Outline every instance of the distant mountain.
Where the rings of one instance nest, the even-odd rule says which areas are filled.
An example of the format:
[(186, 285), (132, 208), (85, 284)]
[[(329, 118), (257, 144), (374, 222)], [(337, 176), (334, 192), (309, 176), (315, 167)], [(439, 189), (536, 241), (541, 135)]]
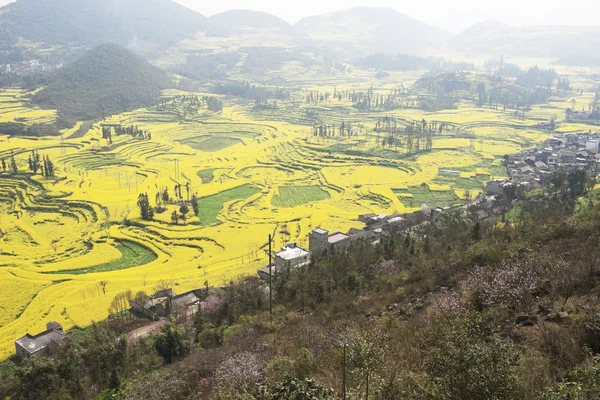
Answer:
[(564, 56), (557, 60), (552, 63), (554, 65), (570, 66), (579, 67), (600, 67), (600, 58), (595, 56), (587, 55), (570, 55), (568, 56)]
[(264, 12), (239, 9), (241, 10), (230, 10), (210, 17), (209, 20), (218, 26), (223, 26), (231, 28), (235, 30), (243, 30), (249, 28), (255, 29), (280, 30), (286, 32), (291, 33), (295, 30), (292, 25), (280, 18)]
[(431, 46), (441, 47), (444, 42), (452, 37), (450, 33), (387, 8), (353, 8), (341, 11), (323, 15), (305, 18), (296, 24), (296, 28), (305, 34), (311, 39), (331, 44), (336, 43), (342, 47), (347, 47), (348, 43), (353, 44), (356, 50), (362, 52), (355, 57), (381, 52), (389, 54), (416, 54)]
[(501, 54), (519, 56), (557, 58), (577, 54), (596, 54), (600, 48), (600, 27), (538, 26), (513, 27), (497, 21), (486, 21), (469, 28), (452, 39), (451, 49), (462, 52), (497, 55)]
[(50, 45), (69, 46), (77, 45), (92, 46), (107, 42), (117, 43), (140, 52), (147, 52), (171, 45), (199, 31), (210, 31), (214, 29), (208, 19), (202, 15), (170, 0), (18, 0), (0, 9), (0, 44), (5, 48), (21, 39)]
[(90, 51), (78, 60), (56, 71), (49, 79), (45, 88), (33, 97), (32, 101), (45, 108), (60, 110), (64, 115), (81, 120), (96, 119), (155, 104), (160, 100), (161, 90), (175, 86), (167, 73), (151, 65), (141, 58), (122, 47), (114, 44), (103, 44)]

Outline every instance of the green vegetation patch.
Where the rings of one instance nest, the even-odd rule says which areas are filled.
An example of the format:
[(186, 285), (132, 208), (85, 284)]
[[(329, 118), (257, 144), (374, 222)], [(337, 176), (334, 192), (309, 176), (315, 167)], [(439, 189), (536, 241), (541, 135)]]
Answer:
[(213, 168), (214, 169), (208, 169), (202, 170), (197, 172), (197, 174), (201, 179), (203, 184), (206, 184), (211, 183), (214, 179), (214, 172), (217, 170)]
[(260, 192), (260, 189), (254, 186), (247, 184), (209, 196), (198, 199), (198, 218), (199, 216), (201, 226), (209, 226), (217, 222), (217, 217), (225, 203), (236, 200), (241, 200), (246, 199)]
[[(406, 197), (400, 196), (399, 199), (406, 207), (413, 208), (419, 208), (422, 204), (426, 204), (431, 207), (450, 207), (455, 205), (459, 201), (453, 191), (430, 191), (426, 185), (422, 187), (411, 187), (408, 191), (413, 197)], [(398, 191), (397, 193), (407, 193)]]
[(277, 195), (273, 196), (271, 203), (274, 206), (283, 208), (299, 206), (328, 199), (331, 197), (329, 193), (318, 186), (284, 186), (279, 188)]
[(196, 138), (186, 139), (180, 143), (187, 145), (196, 150), (207, 152), (214, 152), (219, 151), (243, 142), (241, 139), (229, 137), (211, 137), (202, 141), (200, 138)]
[(146, 247), (136, 243), (128, 241), (122, 241), (117, 244), (116, 248), (120, 251), (122, 255), (120, 259), (96, 266), (84, 269), (50, 272), (47, 274), (63, 274), (80, 275), (92, 273), (109, 272), (127, 269), (148, 264), (157, 259), (157, 255), (152, 251)]

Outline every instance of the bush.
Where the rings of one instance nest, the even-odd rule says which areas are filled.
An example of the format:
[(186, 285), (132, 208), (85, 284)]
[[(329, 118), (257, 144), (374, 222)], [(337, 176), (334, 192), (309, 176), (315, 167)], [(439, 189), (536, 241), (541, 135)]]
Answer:
[(465, 400), (512, 399), (517, 389), (516, 373), (513, 366), (516, 359), (516, 350), (511, 342), (500, 337), (490, 332), (489, 328), (480, 315), (475, 314), (464, 317), (451, 322), (436, 339), (428, 352), (427, 361), (427, 369), (432, 385), (432, 395), (433, 399), (454, 400)]
[(567, 378), (555, 386), (547, 390), (542, 397), (543, 400), (581, 400), (596, 399), (600, 398), (600, 357), (594, 357), (590, 364), (577, 369), (568, 374)]
[(184, 326), (177, 325), (172, 318), (167, 324), (163, 326), (155, 338), (154, 345), (156, 350), (166, 363), (170, 363), (185, 356), (189, 351), (189, 344)]

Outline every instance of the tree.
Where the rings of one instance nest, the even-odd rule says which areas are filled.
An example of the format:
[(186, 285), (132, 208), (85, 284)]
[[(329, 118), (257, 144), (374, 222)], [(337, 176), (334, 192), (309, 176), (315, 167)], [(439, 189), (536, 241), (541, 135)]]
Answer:
[(140, 308), (145, 308), (146, 304), (150, 298), (147, 293), (143, 291), (138, 291), (131, 301), (131, 304), (134, 304)]
[(108, 281), (100, 281), (99, 284), (101, 288), (104, 295), (106, 295), (106, 288), (108, 284)]
[(369, 399), (370, 390), (369, 388), (370, 380), (378, 367), (386, 350), (385, 345), (385, 339), (383, 335), (383, 331), (379, 329), (371, 329), (363, 332), (357, 331), (349, 337), (348, 351), (349, 365), (358, 378), (362, 380), (364, 384), (365, 399)]
[(478, 107), (483, 107), (487, 101), (487, 98), (486, 87), (484, 83), (480, 83), (477, 87), (478, 98), (477, 103)]
[(482, 227), (480, 221), (476, 221), (473, 227), (471, 237), (474, 242), (478, 242), (481, 241), (482, 237)]
[(12, 174), (17, 174), (18, 172), (18, 167), (15, 158), (14, 153), (11, 149), (11, 156), (10, 165), (10, 169)]
[(176, 324), (174, 320), (170, 319), (168, 323), (162, 327), (160, 331), (155, 338), (155, 348), (156, 350), (166, 363), (171, 363), (176, 360), (183, 358), (189, 351), (189, 344), (184, 327)]
[(130, 305), (130, 301), (132, 300), (132, 292), (129, 290), (118, 294), (113, 298), (109, 310), (109, 314), (118, 315), (129, 309)]
[(140, 210), (140, 212), (142, 219), (146, 221), (150, 221), (153, 219), (154, 213), (153, 209), (150, 206), (148, 195), (144, 193), (143, 193), (138, 196), (138, 201), (137, 203)]
[(51, 394), (60, 393), (65, 388), (61, 388), (61, 379), (56, 365), (50, 358), (34, 358), (27, 360), (25, 364), (16, 370), (16, 374), (19, 384), (16, 389), (15, 398), (26, 400), (35, 400), (45, 398), (50, 398)]
[(38, 152), (36, 151), (37, 152), (32, 152), (31, 162), (32, 160), (31, 166), (31, 170), (36, 174), (41, 167), (40, 156)]
[(182, 216), (182, 220), (184, 221), (184, 225), (185, 225), (186, 217), (189, 212), (189, 209), (187, 205), (185, 204), (184, 204), (180, 207), (179, 212), (180, 212)]
[(193, 210), (194, 214), (195, 215), (197, 216), (199, 212), (198, 200), (196, 194), (193, 194), (191, 200)]
[(4, 158), (2, 158), (1, 161), (2, 171), (5, 172), (6, 172), (7, 166), (6, 162)]
[(332, 400), (337, 398), (334, 391), (326, 389), (318, 384), (312, 379), (308, 378), (303, 380), (299, 380), (294, 378), (289, 377), (270, 390), (265, 390), (262, 397), (266, 400), (286, 400), (290, 399), (299, 400)]
[(516, 351), (512, 343), (499, 337), (491, 331), (484, 321), (484, 317), (478, 314), (473, 314), (451, 321), (445, 321), (450, 325), (433, 335), (440, 335), (435, 338), (433, 344), (428, 352), (427, 363), (427, 371), (433, 386), (432, 399), (448, 400), (464, 400), (513, 399), (517, 385), (514, 367)]
[(50, 159), (47, 155), (43, 157), (43, 166), (42, 171), (43, 175), (47, 178), (52, 177), (54, 177), (55, 173), (54, 172), (54, 165), (52, 161)]
[(171, 222), (176, 225), (178, 224), (179, 220), (179, 216), (177, 212), (178, 211), (173, 211), (171, 215)]

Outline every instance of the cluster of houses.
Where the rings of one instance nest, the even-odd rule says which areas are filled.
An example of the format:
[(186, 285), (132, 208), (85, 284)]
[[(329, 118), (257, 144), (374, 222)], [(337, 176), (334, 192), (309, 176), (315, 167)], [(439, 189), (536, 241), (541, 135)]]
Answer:
[(20, 76), (24, 76), (43, 71), (49, 71), (57, 69), (62, 67), (62, 64), (53, 64), (38, 60), (39, 59), (33, 59), (25, 61), (17, 62), (7, 64), (0, 64), (0, 74), (11, 74)]
[(577, 134), (567, 133), (550, 138), (545, 141), (543, 149), (531, 149), (522, 151), (517, 154), (505, 156), (505, 163), (509, 179), (499, 179), (488, 182), (486, 188), (486, 193), (493, 195), (505, 193), (504, 186), (517, 185), (529, 189), (546, 185), (553, 171), (559, 168), (569, 170), (584, 169), (591, 175), (597, 175), (600, 162), (600, 133), (593, 133)]
[(359, 240), (367, 240), (374, 244), (378, 244), (382, 236), (394, 231), (415, 231), (431, 221), (435, 221), (446, 209), (435, 208), (419, 211), (411, 214), (390, 216), (385, 214), (365, 214), (358, 217), (359, 221), (366, 225), (363, 229), (352, 228), (347, 232), (330, 232), (322, 228), (314, 229), (309, 236), (309, 249), (301, 249), (296, 243), (290, 243), (274, 255), (273, 263), (260, 269), (258, 274), (261, 279), (268, 280), (271, 272), (275, 275), (284, 268), (300, 267), (309, 264), (312, 257), (320, 257), (327, 252), (347, 248), (353, 242)]
[[(202, 308), (202, 302), (205, 297), (201, 292), (203, 290), (196, 290), (177, 295), (170, 288), (161, 290), (150, 296), (130, 300), (131, 311), (136, 314), (147, 318), (153, 321), (157, 321), (173, 315), (178, 321), (188, 320), (196, 314), (198, 310)], [(36, 335), (32, 335), (28, 333), (15, 341), (16, 354), (19, 358), (24, 359), (48, 355), (55, 348), (65, 341), (68, 337), (67, 333), (63, 331), (63, 327), (58, 322), (51, 322), (46, 325), (46, 330)]]

